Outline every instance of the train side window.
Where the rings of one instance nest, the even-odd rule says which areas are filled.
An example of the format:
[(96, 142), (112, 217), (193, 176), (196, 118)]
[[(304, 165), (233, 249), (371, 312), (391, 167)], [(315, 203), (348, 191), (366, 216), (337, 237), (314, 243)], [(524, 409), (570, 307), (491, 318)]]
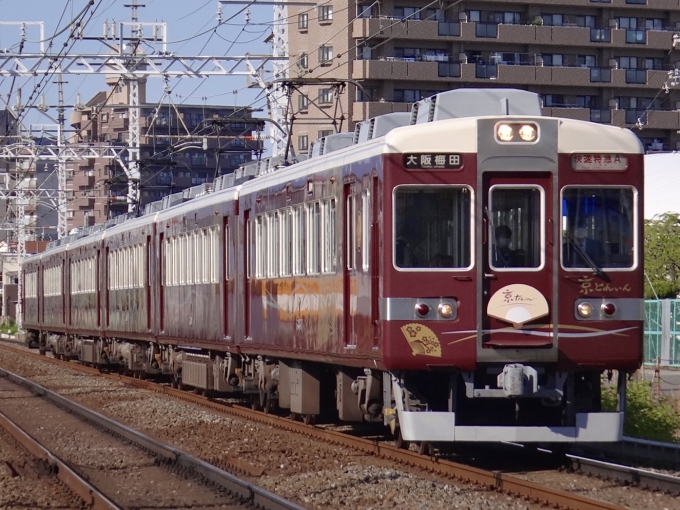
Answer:
[[(396, 187), (393, 194), (394, 223), (393, 228), (393, 254), (394, 266), (399, 269), (434, 270), (466, 270), (472, 266), (472, 193), (468, 186), (414, 185)], [(366, 217), (369, 211), (363, 211)], [(365, 249), (364, 257), (369, 250)]]
[(368, 271), (370, 267), (370, 252), (369, 248), (370, 230), (370, 225), (371, 199), (369, 190), (363, 190), (362, 193), (361, 222), (361, 244), (360, 248), (362, 252), (362, 267), (363, 271)]
[(179, 285), (184, 285), (186, 281), (185, 274), (186, 276), (186, 269), (187, 259), (186, 255), (187, 251), (187, 240), (185, 235), (181, 235), (179, 238), (180, 250), (180, 256), (179, 279)]
[(306, 209), (307, 221), (307, 274), (314, 275), (319, 274), (320, 270), (319, 250), (320, 246), (320, 212), (321, 206), (319, 202), (315, 202), (307, 205)]
[(567, 186), (562, 191), (562, 209), (561, 214), (562, 236), (562, 267), (584, 270), (594, 268), (629, 270), (636, 266), (637, 225), (635, 220), (637, 207), (637, 191), (631, 187), (601, 186), (597, 187), (577, 186)]
[(350, 194), (346, 196), (345, 213), (345, 222), (346, 226), (345, 237), (346, 235), (345, 243), (346, 251), (345, 255), (346, 265), (346, 269), (351, 270), (355, 269), (356, 238), (355, 231), (355, 199), (354, 195)]
[(229, 255), (229, 248), (230, 230), (229, 225), (225, 225), (224, 232), (224, 277), (225, 281), (229, 281), (229, 262), (230, 264)]
[(191, 285), (194, 283), (195, 261), (195, 238), (192, 231), (187, 234), (187, 284)]
[(146, 265), (146, 260), (144, 246), (142, 243), (137, 246), (138, 254), (138, 267), (137, 265), (138, 284), (139, 288), (144, 288), (144, 272)]
[(256, 217), (255, 232), (256, 245), (255, 256), (256, 263), (255, 266), (255, 274), (256, 278), (266, 278), (266, 251), (267, 247), (266, 228), (266, 219), (265, 215), (260, 215)]
[(321, 268), (323, 273), (327, 274), (334, 273), (336, 269), (336, 257), (337, 253), (335, 247), (335, 228), (336, 216), (335, 199), (333, 198), (324, 201), (322, 210), (323, 214), (323, 219), (321, 232), (322, 242), (322, 260)]
[(293, 210), (293, 228), (292, 232), (293, 238), (293, 250), (292, 254), (293, 260), (293, 274), (296, 276), (305, 275), (306, 238), (305, 217), (303, 206), (296, 206)]
[(274, 278), (279, 276), (279, 212), (273, 212), (268, 215), (269, 224), (268, 229), (268, 276)]
[(519, 187), (515, 186), (498, 185), (490, 187), (489, 196), (489, 241), (489, 265), (495, 269), (505, 270), (540, 269), (544, 263), (544, 242), (543, 238), (544, 226), (544, 205), (543, 188), (536, 186)]
[(210, 229), (211, 243), (211, 283), (219, 283), (219, 249), (220, 245), (219, 238), (219, 233), (216, 226)]
[(281, 276), (291, 276), (291, 228), (292, 224), (291, 220), (292, 212), (290, 208), (285, 208), (280, 213), (280, 240), (279, 251), (280, 265), (279, 270)]

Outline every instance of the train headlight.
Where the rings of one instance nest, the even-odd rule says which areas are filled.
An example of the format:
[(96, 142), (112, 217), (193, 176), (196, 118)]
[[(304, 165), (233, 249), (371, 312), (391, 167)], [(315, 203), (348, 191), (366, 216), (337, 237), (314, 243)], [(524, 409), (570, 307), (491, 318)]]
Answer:
[(536, 140), (537, 132), (536, 128), (529, 124), (525, 124), (520, 127), (519, 131), (519, 135), (522, 140), (526, 142), (532, 142)]
[(417, 314), (417, 315), (424, 318), (425, 317), (430, 314), (430, 306), (426, 303), (416, 303), (415, 310)]
[(505, 124), (499, 124), (497, 127), (497, 136), (499, 140), (505, 142), (511, 142), (514, 136), (514, 131), (511, 125)]
[(447, 302), (446, 302), (439, 304), (439, 314), (444, 318), (448, 318), (452, 317), (454, 312), (454, 308), (452, 304)]
[(590, 303), (584, 302), (577, 304), (577, 310), (580, 316), (586, 318), (590, 317), (592, 315), (593, 311), (593, 307)]

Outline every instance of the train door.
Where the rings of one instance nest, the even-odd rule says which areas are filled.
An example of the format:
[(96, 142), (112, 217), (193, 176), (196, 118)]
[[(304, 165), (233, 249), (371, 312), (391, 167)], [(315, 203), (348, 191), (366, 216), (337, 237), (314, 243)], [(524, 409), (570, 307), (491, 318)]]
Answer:
[(557, 216), (555, 200), (553, 196), (553, 173), (541, 172), (484, 172), (482, 180), (482, 229), (480, 243), (482, 269), (479, 273), (481, 280), (481, 332), (480, 359), (511, 359), (515, 356), (527, 356), (526, 349), (535, 349), (537, 359), (546, 359), (546, 351), (555, 354), (553, 347), (553, 331), (556, 315), (554, 311), (555, 267), (556, 260), (554, 248)]

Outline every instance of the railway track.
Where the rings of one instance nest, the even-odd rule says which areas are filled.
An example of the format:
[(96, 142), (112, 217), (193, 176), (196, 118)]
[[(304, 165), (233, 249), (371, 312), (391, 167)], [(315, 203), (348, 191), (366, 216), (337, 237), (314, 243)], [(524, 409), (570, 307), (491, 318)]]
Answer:
[[(316, 426), (312, 426), (256, 411), (236, 405), (222, 403), (197, 395), (147, 381), (124, 377), (117, 374), (101, 374), (98, 370), (40, 356), (34, 353), (28, 352), (29, 356), (61, 365), (86, 373), (98, 375), (133, 386), (146, 389), (226, 413), (320, 439), (397, 462), (453, 478), (469, 481), (485, 487), (502, 491), (534, 501), (564, 508), (589, 509), (622, 508), (616, 505), (580, 495), (540, 485), (520, 478), (495, 471), (486, 470), (453, 462), (439, 457), (431, 457), (399, 449), (380, 441), (351, 436), (345, 433)], [(620, 479), (621, 470), (604, 472), (605, 466), (600, 465), (597, 475)], [(680, 487), (675, 481), (665, 480), (670, 484), (658, 489), (674, 491), (676, 487)], [(584, 467), (589, 465), (589, 459), (581, 458), (577, 462), (580, 470), (585, 471)], [(28, 351), (13, 349), (24, 357)]]
[[(187, 508), (198, 506), (231, 510), (253, 505), (268, 510), (304, 510), (300, 506), (173, 447), (162, 443), (11, 372), (0, 368), (1, 383), (4, 390), (12, 392), (12, 400), (0, 399), (0, 425), (35, 456), (43, 461), (87, 506), (96, 510), (124, 510), (159, 504), (170, 507)], [(95, 453), (86, 458), (83, 450), (88, 450)], [(43, 436), (40, 442), (33, 436)], [(31, 395), (40, 396), (38, 402)]]

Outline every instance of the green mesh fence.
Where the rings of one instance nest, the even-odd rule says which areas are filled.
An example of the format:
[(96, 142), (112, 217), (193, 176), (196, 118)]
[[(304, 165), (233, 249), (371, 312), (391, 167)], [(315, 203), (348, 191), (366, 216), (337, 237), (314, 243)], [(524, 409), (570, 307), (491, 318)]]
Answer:
[(644, 344), (644, 363), (656, 363), (656, 360), (660, 357), (661, 351), (662, 325), (662, 302), (659, 300), (645, 300)]

